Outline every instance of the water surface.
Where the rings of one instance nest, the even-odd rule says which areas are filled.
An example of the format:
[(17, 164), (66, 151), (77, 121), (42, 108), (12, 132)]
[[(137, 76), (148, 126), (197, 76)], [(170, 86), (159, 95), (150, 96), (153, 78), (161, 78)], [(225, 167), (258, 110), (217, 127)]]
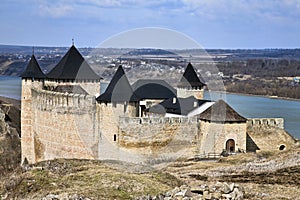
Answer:
[[(247, 118), (284, 118), (285, 124), (285, 129), (292, 135), (297, 138), (300, 138), (300, 101), (288, 100), (271, 98), (265, 97), (244, 95), (238, 94), (228, 94), (222, 95), (220, 96), (225, 97), (226, 102), (240, 114)], [(210, 94), (207, 92), (205, 92), (204, 98), (210, 99)]]
[[(243, 95), (237, 94), (227, 94), (226, 95), (220, 94), (219, 95), (225, 98), (226, 102), (238, 112), (238, 113), (247, 118), (278, 118), (276, 117), (284, 118), (285, 122), (285, 128), (289, 133), (295, 137), (300, 139), (300, 101), (287, 100), (270, 98), (264, 97)], [(0, 76), (0, 96), (11, 97), (9, 98), (20, 99), (21, 97), (21, 79), (18, 77), (4, 76)], [(205, 92), (204, 98), (208, 100), (213, 93)], [(102, 85), (101, 93), (103, 93), (108, 84), (106, 83)]]

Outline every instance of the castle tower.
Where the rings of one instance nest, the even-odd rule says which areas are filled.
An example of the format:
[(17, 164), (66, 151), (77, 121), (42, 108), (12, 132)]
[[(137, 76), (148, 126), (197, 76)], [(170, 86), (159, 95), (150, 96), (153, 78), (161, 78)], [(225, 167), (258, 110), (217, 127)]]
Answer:
[(79, 86), (83, 88), (89, 95), (98, 96), (100, 93), (100, 77), (96, 74), (73, 44), (68, 51), (63, 57), (57, 65), (47, 74), (47, 78), (46, 85), (51, 88), (55, 88), (58, 86)]
[(182, 77), (176, 89), (177, 89), (177, 97), (185, 98), (191, 96), (193, 96), (198, 99), (203, 99), (203, 95), (204, 91), (203, 87), (205, 86), (205, 83), (202, 82), (197, 75), (191, 63), (188, 63), (188, 64)]
[(41, 89), (43, 88), (44, 80), (46, 76), (42, 71), (34, 55), (33, 54), (26, 68), (20, 76), (22, 77), (22, 83), (21, 106), (21, 136), (22, 162), (27, 159), (29, 163), (35, 163), (34, 142), (33, 123), (34, 119), (32, 119), (32, 88)]
[(247, 119), (242, 116), (238, 113), (223, 100), (219, 100), (205, 111), (201, 113), (199, 117), (201, 130), (199, 136), (200, 145), (199, 146), (200, 154), (207, 153), (221, 153), (224, 149), (229, 153), (239, 152), (239, 150), (246, 151), (246, 141)]

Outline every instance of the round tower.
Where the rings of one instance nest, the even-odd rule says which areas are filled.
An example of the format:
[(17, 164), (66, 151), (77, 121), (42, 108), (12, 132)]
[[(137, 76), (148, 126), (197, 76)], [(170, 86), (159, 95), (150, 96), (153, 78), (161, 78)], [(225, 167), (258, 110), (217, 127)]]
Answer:
[(35, 163), (34, 136), (33, 130), (32, 128), (34, 123), (34, 119), (32, 117), (32, 88), (38, 89), (42, 89), (44, 83), (45, 75), (42, 71), (34, 55), (33, 54), (26, 68), (21, 75), (22, 80), (21, 101), (21, 145), (22, 163), (26, 160), (30, 163)]

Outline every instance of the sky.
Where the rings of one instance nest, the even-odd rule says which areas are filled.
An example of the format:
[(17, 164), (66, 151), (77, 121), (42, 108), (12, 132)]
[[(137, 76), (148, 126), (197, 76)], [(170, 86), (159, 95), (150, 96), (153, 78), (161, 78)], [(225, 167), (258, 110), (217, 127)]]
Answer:
[[(70, 46), (74, 37), (76, 47), (95, 47), (121, 33), (146, 27), (156, 27), (160, 29), (172, 30), (189, 38), (207, 49), (218, 48), (226, 49), (281, 48), (300, 48), (300, 0), (0, 0), (0, 44), (13, 45), (46, 46)], [(167, 40), (164, 36), (161, 40)]]

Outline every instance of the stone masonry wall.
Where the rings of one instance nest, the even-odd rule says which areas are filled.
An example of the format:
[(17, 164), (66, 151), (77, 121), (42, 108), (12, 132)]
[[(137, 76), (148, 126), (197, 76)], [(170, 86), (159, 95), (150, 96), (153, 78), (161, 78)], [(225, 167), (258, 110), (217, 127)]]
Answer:
[[(118, 135), (119, 119), (121, 117), (134, 117), (136, 113), (136, 107), (134, 103), (127, 103), (127, 105), (123, 103), (115, 103), (117, 104), (109, 103), (101, 103), (97, 104), (97, 113), (99, 121), (98, 122), (98, 127), (101, 133), (101, 138), (106, 137), (108, 140), (113, 141), (114, 139), (114, 135)], [(116, 140), (118, 140), (118, 137), (116, 137)]]
[(176, 88), (177, 92), (177, 96), (183, 98), (184, 98), (188, 97), (193, 96), (197, 99), (203, 99), (204, 91), (202, 88), (201, 90), (195, 89), (188, 89), (180, 88)]
[(22, 81), (21, 105), (21, 153), (22, 151), (21, 160), (22, 162), (26, 159), (31, 163), (35, 162), (34, 149), (34, 145), (33, 147), (34, 142), (33, 131), (32, 123), (34, 119), (32, 115), (32, 88), (41, 89), (43, 86), (43, 82), (39, 80), (25, 79), (25, 77)]
[(200, 124), (200, 141), (199, 152), (200, 154), (209, 153), (221, 153), (225, 148), (226, 150), (226, 141), (230, 139), (233, 139), (235, 143), (235, 150), (241, 149), (242, 150), (246, 150), (246, 123), (217, 123), (201, 121)]
[(57, 158), (75, 158), (94, 159), (98, 157), (98, 148), (99, 132), (96, 125), (97, 124), (96, 107), (95, 99), (93, 96), (89, 96), (69, 94), (65, 94), (41, 90), (36, 90), (32, 89), (32, 132), (34, 140), (32, 144), (28, 144), (32, 150), (35, 158), (34, 162)]
[(248, 119), (247, 124), (247, 131), (248, 137), (250, 137), (254, 142), (259, 149), (259, 150), (264, 151), (277, 151), (291, 149), (295, 147), (296, 145), (296, 139), (292, 137), (289, 133), (284, 130), (284, 119), (282, 118), (255, 118), (251, 119)]
[(282, 118), (248, 118), (247, 121), (247, 126), (259, 125), (272, 127), (282, 129), (284, 129), (284, 119)]
[(118, 143), (122, 146), (128, 148), (139, 148), (152, 147), (152, 149), (159, 148), (171, 145), (174, 152), (182, 148), (191, 147), (195, 144), (196, 138), (198, 134), (198, 123), (196, 118), (188, 118), (184, 117), (180, 118), (166, 118), (162, 117), (156, 118), (133, 118), (121, 117), (119, 127), (119, 138)]
[(119, 137), (118, 134), (119, 120), (119, 116), (124, 117), (132, 117), (136, 115), (136, 107), (135, 103), (121, 103), (97, 103), (97, 117), (98, 121), (97, 126), (100, 131), (99, 148), (99, 154), (98, 159), (120, 159), (120, 157), (124, 157), (120, 151), (120, 148), (118, 144)]
[(100, 95), (100, 80), (88, 81), (80, 80), (76, 80), (72, 82), (68, 81), (59, 81), (50, 80), (46, 80), (45, 82), (45, 86), (55, 87), (59, 85), (78, 85), (82, 87), (88, 94), (92, 96), (96, 96)]

